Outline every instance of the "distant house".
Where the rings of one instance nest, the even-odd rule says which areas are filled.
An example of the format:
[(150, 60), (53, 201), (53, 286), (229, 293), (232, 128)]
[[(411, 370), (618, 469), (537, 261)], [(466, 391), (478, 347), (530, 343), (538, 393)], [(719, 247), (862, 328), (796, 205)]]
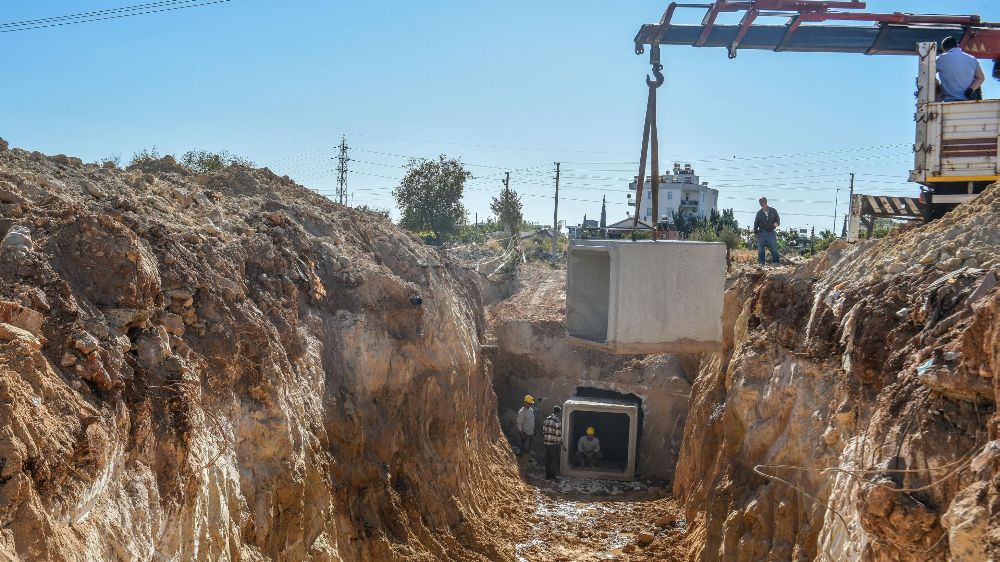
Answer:
[(569, 239), (578, 239), (581, 237), (583, 230), (600, 229), (599, 221), (595, 220), (590, 220), (584, 219), (583, 225), (567, 226)]
[[(609, 225), (606, 228), (607, 234), (607, 238), (612, 239), (618, 239), (630, 235), (633, 228), (633, 218), (630, 217)], [(648, 231), (652, 230), (650, 226), (640, 222), (635, 230), (640, 231)]]
[[(689, 163), (682, 166), (675, 162), (672, 173), (661, 175), (658, 181), (658, 201), (659, 211), (655, 217), (669, 219), (675, 213), (695, 217), (707, 217), (717, 208), (719, 191), (709, 187), (707, 181), (702, 183)], [(644, 183), (639, 217), (648, 222), (653, 221), (651, 176)], [(630, 195), (630, 204), (634, 207), (634, 197), (638, 182), (633, 180), (628, 187), (634, 193)]]

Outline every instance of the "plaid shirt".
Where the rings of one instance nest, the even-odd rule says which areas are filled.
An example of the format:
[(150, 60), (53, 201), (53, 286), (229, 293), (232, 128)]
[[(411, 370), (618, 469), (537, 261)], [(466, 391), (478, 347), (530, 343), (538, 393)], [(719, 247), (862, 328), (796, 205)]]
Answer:
[(561, 417), (553, 414), (546, 418), (543, 424), (544, 445), (557, 445), (562, 443), (562, 422)]

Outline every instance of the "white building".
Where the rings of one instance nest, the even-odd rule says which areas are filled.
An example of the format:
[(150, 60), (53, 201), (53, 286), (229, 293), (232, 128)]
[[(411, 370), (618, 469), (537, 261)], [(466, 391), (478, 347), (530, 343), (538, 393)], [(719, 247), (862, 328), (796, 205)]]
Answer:
[[(691, 165), (686, 163), (682, 168), (679, 163), (675, 163), (672, 173), (660, 175), (658, 190), (659, 217), (669, 219), (676, 213), (699, 217), (708, 217), (713, 210), (717, 210), (718, 198), (718, 190), (709, 188), (707, 182), (700, 182)], [(640, 218), (647, 222), (653, 222), (651, 177), (646, 178), (640, 208)], [(634, 210), (637, 181), (632, 181), (630, 187), (629, 202)]]

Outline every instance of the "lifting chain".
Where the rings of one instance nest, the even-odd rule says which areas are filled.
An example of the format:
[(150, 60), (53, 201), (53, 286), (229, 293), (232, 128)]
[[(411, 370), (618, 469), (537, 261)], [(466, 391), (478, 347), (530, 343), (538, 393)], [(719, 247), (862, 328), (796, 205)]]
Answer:
[(631, 235), (632, 242), (636, 240), (636, 232), (639, 224), (647, 161), (648, 156), (651, 161), (651, 207), (653, 220), (651, 226), (654, 237), (659, 223), (658, 188), (659, 180), (658, 137), (656, 121), (656, 90), (664, 84), (663, 66), (660, 61), (660, 44), (653, 43), (650, 49), (650, 62), (654, 79), (647, 74), (646, 81), (648, 88), (648, 95), (637, 183), (635, 207), (635, 213)]

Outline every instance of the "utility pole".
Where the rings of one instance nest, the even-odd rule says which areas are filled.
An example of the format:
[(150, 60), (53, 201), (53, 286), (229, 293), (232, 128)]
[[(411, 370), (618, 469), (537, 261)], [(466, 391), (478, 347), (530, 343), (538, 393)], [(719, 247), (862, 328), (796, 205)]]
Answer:
[(552, 263), (555, 263), (557, 250), (558, 228), (558, 211), (559, 193), (560, 167), (561, 163), (555, 162), (556, 169), (555, 184), (554, 207), (554, 211), (552, 233), (551, 258)]
[(837, 220), (837, 209), (839, 197), (839, 192), (840, 188), (835, 189), (835, 204), (833, 220), (833, 230), (836, 234)]
[(338, 202), (344, 206), (347, 202), (347, 191), (346, 184), (348, 168), (347, 164), (350, 160), (347, 154), (348, 147), (346, 140), (346, 136), (342, 136), (341, 142), (339, 146), (339, 154), (337, 158), (338, 164), (336, 169), (338, 173), (337, 178), (338, 187), (336, 192)]
[[(510, 179), (510, 172), (506, 170), (505, 175), (505, 179), (501, 180), (504, 185), (504, 189), (505, 193), (502, 195), (506, 196), (508, 194), (505, 192), (509, 191)], [(510, 229), (511, 241), (512, 242), (518, 234), (514, 229), (514, 225), (504, 225)], [(502, 220), (502, 217), (498, 217), (498, 219)]]
[[(845, 222), (850, 215), (851, 215), (853, 203), (854, 186), (855, 174), (851, 172), (850, 177), (851, 175), (849, 198), (849, 206), (847, 216), (845, 216)], [(835, 227), (836, 229), (836, 222)], [(836, 236), (836, 230), (835, 233)], [(845, 236), (846, 239), (846, 233)]]
[[(855, 173), (850, 173), (849, 207), (848, 211), (847, 216), (849, 216), (851, 211), (851, 206), (853, 202), (854, 185), (855, 177)], [(835, 198), (835, 207), (834, 214), (833, 231), (835, 238), (837, 235), (837, 229), (838, 225), (837, 220), (837, 201), (839, 197), (839, 187), (836, 191), (837, 195)]]

